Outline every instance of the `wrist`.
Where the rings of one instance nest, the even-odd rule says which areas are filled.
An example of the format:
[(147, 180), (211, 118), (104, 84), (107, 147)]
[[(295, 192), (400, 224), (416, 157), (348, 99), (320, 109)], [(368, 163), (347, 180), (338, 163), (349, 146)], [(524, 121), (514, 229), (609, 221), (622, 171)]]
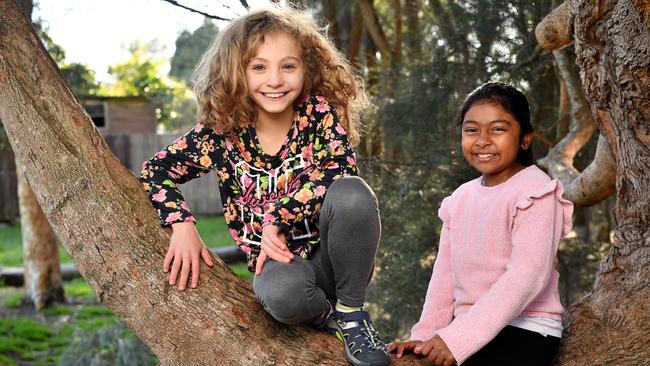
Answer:
[(195, 224), (192, 222), (177, 222), (171, 224), (172, 229), (175, 231), (180, 230), (178, 231), (189, 230), (194, 230), (195, 228)]

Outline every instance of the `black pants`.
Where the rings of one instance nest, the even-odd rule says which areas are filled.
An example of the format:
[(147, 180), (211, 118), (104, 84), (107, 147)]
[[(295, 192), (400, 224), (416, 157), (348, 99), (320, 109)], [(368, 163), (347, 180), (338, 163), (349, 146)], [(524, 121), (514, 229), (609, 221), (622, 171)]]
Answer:
[(560, 338), (549, 336), (544, 336), (539, 333), (511, 326), (506, 326), (497, 336), (484, 347), (465, 361), (462, 366), (546, 366), (550, 365), (558, 350), (560, 343)]

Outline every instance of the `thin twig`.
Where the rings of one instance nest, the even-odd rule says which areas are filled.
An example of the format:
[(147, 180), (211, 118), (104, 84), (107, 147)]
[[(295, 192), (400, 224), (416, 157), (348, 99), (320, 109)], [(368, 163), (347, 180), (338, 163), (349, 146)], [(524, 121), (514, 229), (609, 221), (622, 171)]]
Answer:
[(177, 1), (173, 0), (161, 0), (163, 1), (190, 11), (193, 12), (200, 14), (206, 17), (218, 20), (228, 21), (232, 20), (218, 16), (209, 14), (186, 6), (178, 3)]

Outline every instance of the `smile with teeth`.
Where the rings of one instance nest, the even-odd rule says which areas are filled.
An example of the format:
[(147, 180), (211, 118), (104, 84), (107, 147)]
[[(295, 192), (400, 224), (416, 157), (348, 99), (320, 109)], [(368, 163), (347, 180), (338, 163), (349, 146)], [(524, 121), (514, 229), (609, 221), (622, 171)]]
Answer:
[(481, 153), (477, 153), (479, 154), (475, 154), (479, 160), (489, 160), (496, 156), (496, 154), (491, 154)]
[(265, 97), (270, 98), (279, 98), (287, 94), (287, 92), (277, 92), (275, 93), (262, 93)]

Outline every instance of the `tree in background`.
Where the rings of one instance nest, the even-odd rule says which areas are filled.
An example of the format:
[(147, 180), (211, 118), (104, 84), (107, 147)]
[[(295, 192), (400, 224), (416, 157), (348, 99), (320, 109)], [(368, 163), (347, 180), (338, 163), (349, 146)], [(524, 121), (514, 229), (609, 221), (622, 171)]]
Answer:
[[(100, 94), (108, 96), (145, 96), (152, 101), (156, 109), (156, 117), (159, 123), (167, 129), (174, 130), (186, 126), (188, 122), (187, 110), (192, 99), (191, 94), (186, 84), (175, 80), (165, 75), (162, 70), (166, 60), (159, 56), (156, 41), (145, 43), (137, 41), (131, 44), (128, 49), (131, 55), (125, 62), (109, 66), (109, 74), (113, 76), (114, 82), (107, 85), (101, 89)], [(191, 117), (190, 121), (195, 122), (195, 118)]]
[(191, 86), (191, 75), (202, 54), (206, 51), (212, 41), (218, 32), (218, 27), (211, 19), (205, 18), (203, 24), (198, 28), (192, 32), (185, 30), (179, 34), (175, 42), (175, 51), (170, 62), (171, 67), (169, 74), (179, 80), (184, 81)]

